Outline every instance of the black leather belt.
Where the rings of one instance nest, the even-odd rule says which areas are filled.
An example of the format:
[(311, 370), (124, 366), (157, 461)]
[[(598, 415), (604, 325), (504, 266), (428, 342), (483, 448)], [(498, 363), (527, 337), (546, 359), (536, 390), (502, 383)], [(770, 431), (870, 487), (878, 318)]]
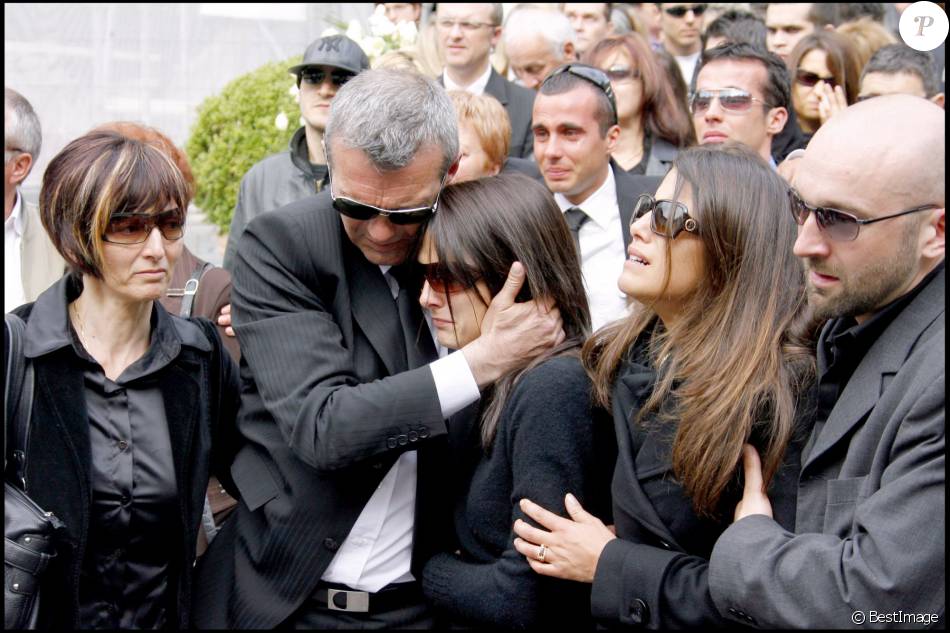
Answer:
[(403, 583), (388, 585), (378, 592), (373, 593), (362, 591), (353, 590), (342, 585), (319, 584), (311, 597), (315, 601), (331, 610), (354, 612), (372, 613), (390, 611), (423, 601), (423, 595), (420, 584), (416, 582)]

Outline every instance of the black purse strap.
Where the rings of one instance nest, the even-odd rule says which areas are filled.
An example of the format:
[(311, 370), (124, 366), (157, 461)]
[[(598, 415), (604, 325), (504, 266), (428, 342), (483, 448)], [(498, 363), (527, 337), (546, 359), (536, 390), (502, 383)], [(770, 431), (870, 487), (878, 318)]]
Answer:
[(187, 281), (183, 290), (183, 296), (179, 313), (179, 316), (186, 318), (190, 317), (193, 309), (194, 300), (200, 283), (200, 280), (204, 273), (214, 267), (210, 262), (205, 262), (194, 270), (188, 281)]
[[(4, 316), (9, 342), (5, 381), (5, 406), (4, 415), (5, 439), (9, 440), (9, 444), (5, 446), (5, 471), (8, 463), (7, 456), (12, 454), (16, 483), (25, 491), (27, 490), (26, 473), (26, 460), (34, 392), (34, 378), (33, 365), (24, 355), (24, 345), (26, 325), (22, 319), (15, 314), (9, 313)], [(6, 449), (12, 446), (12, 453)], [(12, 418), (13, 426), (9, 423)]]

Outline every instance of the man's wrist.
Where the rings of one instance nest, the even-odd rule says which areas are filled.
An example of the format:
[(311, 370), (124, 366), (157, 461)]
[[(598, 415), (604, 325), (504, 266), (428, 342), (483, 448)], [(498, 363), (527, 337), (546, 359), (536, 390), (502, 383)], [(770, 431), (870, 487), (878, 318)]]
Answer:
[(480, 343), (479, 339), (477, 339), (466, 345), (460, 350), (466, 360), (478, 387), (482, 388), (498, 379), (502, 373), (497, 366), (491, 362), (491, 357), (487, 354)]

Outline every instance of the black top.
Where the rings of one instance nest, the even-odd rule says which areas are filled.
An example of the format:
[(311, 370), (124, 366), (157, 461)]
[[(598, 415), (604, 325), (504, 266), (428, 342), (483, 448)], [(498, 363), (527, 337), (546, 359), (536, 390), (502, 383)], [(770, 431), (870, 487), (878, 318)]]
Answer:
[(453, 423), (451, 432), (467, 436), (453, 461), (463, 472), (463, 486), (468, 492), (456, 501), (455, 524), (461, 556), (444, 552), (433, 557), (424, 568), (423, 583), (426, 595), (435, 606), (456, 622), (511, 627), (545, 625), (590, 628), (589, 585), (545, 577), (535, 573), (513, 546), (515, 519), (528, 520), (517, 505), (523, 497), (565, 517), (564, 495), (571, 491), (586, 509), (610, 524), (609, 480), (617, 452), (611, 422), (605, 411), (590, 406), (590, 382), (577, 357), (559, 357), (546, 361), (523, 376), (506, 403), (491, 450), (483, 454), (479, 441), (480, 428), (476, 418), (465, 430)]
[(826, 422), (840, 395), (844, 390), (853, 373), (875, 341), (913, 300), (945, 267), (943, 261), (932, 271), (913, 289), (881, 309), (863, 323), (858, 324), (853, 316), (838, 317), (828, 325), (820, 338), (817, 353), (817, 359), (819, 375), (816, 424), (821, 426)]

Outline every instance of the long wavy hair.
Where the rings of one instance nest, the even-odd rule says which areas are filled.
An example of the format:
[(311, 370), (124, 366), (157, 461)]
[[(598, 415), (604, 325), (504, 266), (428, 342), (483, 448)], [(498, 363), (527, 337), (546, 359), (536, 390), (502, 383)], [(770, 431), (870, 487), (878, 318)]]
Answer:
[[(654, 389), (633, 420), (640, 425), (655, 417), (657, 425), (676, 425), (672, 451), (672, 468), (700, 515), (715, 516), (721, 496), (736, 475), (743, 445), (755, 433), (763, 459), (766, 484), (774, 477), (794, 429), (796, 398), (815, 375), (813, 355), (807, 333), (803, 267), (791, 251), (798, 231), (790, 213), (787, 185), (764, 161), (747, 149), (730, 143), (720, 149), (704, 146), (681, 151), (674, 163), (676, 198), (687, 183), (693, 198), (689, 214), (696, 218), (704, 250), (705, 276), (684, 307), (682, 315), (669, 329), (662, 322), (650, 329), (658, 315), (646, 304), (627, 318), (596, 332), (583, 347), (583, 362), (594, 383), (594, 399), (609, 407), (612, 387), (620, 367), (640, 338), (652, 330), (646, 349), (657, 375)], [(666, 254), (667, 272), (674, 266), (668, 242)]]
[(673, 83), (655, 55), (646, 39), (638, 33), (633, 32), (605, 38), (595, 44), (585, 55), (585, 63), (601, 68), (604, 61), (614, 49), (624, 49), (631, 58), (633, 66), (639, 70), (642, 84), (642, 98), (641, 113), (644, 129), (655, 138), (662, 138), (677, 147), (696, 145), (695, 133), (690, 115), (685, 106), (685, 98), (681, 104), (675, 93)]
[[(517, 260), (525, 266), (526, 279), (519, 299), (551, 297), (560, 313), (566, 338), (561, 345), (509, 372), (498, 380), (484, 393), (481, 419), (483, 447), (490, 447), (506, 402), (521, 376), (528, 370), (556, 355), (579, 354), (579, 348), (590, 332), (590, 314), (576, 248), (565, 220), (551, 193), (541, 184), (521, 174), (503, 174), (447, 186), (442, 194), (439, 208), (426, 225), (425, 231), (433, 240), (438, 261), (447, 269), (448, 275), (466, 287), (473, 289), (478, 281), (485, 281), (491, 296), (495, 296), (503, 287), (512, 264)], [(478, 293), (470, 293), (476, 301)]]

